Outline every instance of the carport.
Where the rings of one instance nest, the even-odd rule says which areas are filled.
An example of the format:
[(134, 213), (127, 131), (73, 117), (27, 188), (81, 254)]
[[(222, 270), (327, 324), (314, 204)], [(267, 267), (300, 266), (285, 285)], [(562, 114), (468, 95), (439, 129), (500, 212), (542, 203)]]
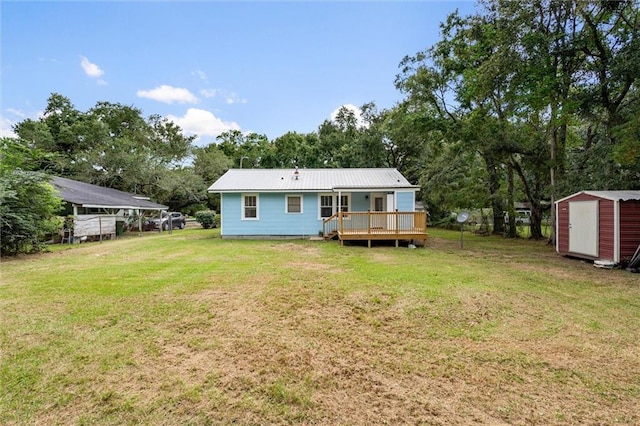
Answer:
[(117, 222), (124, 223), (136, 218), (136, 229), (142, 231), (142, 213), (151, 211), (161, 213), (167, 210), (167, 206), (152, 202), (148, 197), (86, 183), (62, 177), (52, 177), (51, 183), (66, 204), (65, 209), (66, 214), (73, 217), (73, 224), (70, 228), (73, 232), (66, 231), (65, 238), (70, 242), (79, 241), (88, 237), (109, 238), (114, 238), (118, 230)]

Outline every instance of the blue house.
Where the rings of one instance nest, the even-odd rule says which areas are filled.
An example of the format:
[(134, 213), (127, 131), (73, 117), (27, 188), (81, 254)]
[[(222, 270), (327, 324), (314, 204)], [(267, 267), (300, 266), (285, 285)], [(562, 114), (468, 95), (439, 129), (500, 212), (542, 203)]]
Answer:
[(231, 169), (209, 187), (208, 192), (221, 194), (221, 234), (223, 238), (299, 237), (322, 236), (326, 238), (337, 237), (341, 240), (395, 240), (426, 240), (426, 213), (415, 211), (415, 195), (420, 187), (410, 184), (398, 170), (390, 168), (344, 169), (297, 169)]

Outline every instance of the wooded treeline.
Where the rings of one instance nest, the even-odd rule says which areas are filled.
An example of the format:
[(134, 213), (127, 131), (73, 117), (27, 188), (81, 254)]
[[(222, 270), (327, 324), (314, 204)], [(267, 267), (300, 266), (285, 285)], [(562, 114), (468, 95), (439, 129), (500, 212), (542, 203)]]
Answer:
[(405, 97), (390, 109), (378, 109), (373, 101), (361, 106), (361, 120), (350, 109), (342, 108), (335, 120), (325, 120), (316, 131), (305, 134), (289, 132), (270, 141), (265, 135), (227, 131), (206, 146), (197, 148), (178, 126), (155, 114), (146, 119), (137, 108), (102, 101), (86, 112), (78, 111), (68, 99), (58, 93), (50, 96), (42, 119), (23, 121), (15, 126), (19, 145), (41, 154), (28, 163), (36, 170), (145, 195), (176, 210), (192, 213), (202, 208), (217, 208), (216, 201), (205, 189), (230, 167), (394, 167), (422, 188), (420, 195), (429, 210), (431, 221), (436, 221), (459, 209), (490, 208), (493, 213), (493, 232), (515, 236), (515, 223), (504, 225), (505, 210), (513, 222), (514, 202), (528, 202), (532, 208), (531, 237), (542, 238), (541, 222), (558, 198), (583, 189), (640, 189), (640, 105), (638, 83), (640, 76), (640, 10), (638, 1), (485, 0), (476, 14), (465, 17), (453, 12), (441, 26), (441, 41), (402, 59), (394, 84)]

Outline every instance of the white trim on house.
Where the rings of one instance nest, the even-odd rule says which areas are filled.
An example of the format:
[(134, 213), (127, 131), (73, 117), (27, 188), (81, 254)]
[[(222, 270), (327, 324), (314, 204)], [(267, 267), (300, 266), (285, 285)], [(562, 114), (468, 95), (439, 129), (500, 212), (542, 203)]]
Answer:
[[(335, 203), (335, 199), (334, 197), (335, 193), (318, 193), (317, 197), (318, 209), (317, 208), (318, 214), (318, 220), (322, 220), (329, 217), (335, 212), (335, 208), (334, 203)], [(323, 206), (322, 203), (322, 197), (330, 197), (331, 202), (331, 206)], [(322, 213), (322, 209), (323, 207), (328, 208), (326, 207), (331, 207), (331, 213), (327, 216), (323, 216)]]
[[(302, 194), (288, 194), (286, 195), (285, 196), (285, 214), (303, 214), (304, 212), (304, 198)], [(299, 198), (300, 202), (299, 206), (300, 210), (296, 212), (289, 211), (289, 199), (291, 198)]]
[(594, 197), (601, 198), (613, 201), (619, 201), (640, 200), (640, 191), (636, 190), (630, 190), (626, 191), (622, 190), (617, 191), (614, 190), (610, 191), (581, 191), (562, 198), (554, 202), (557, 204), (582, 194), (588, 195)]
[[(381, 211), (386, 211), (386, 193), (376, 192), (372, 192), (370, 195), (370, 210), (375, 212), (376, 211), (383, 212)], [(381, 204), (377, 210), (376, 206), (376, 199), (381, 200)]]
[[(241, 220), (259, 220), (259, 193), (243, 193), (241, 196), (242, 203), (241, 206)], [(246, 217), (246, 197), (255, 197), (255, 206), (248, 206), (251, 208), (255, 208), (255, 217)]]
[[(352, 196), (351, 192), (327, 192), (323, 193), (318, 193), (318, 220), (322, 220), (327, 218), (341, 210), (344, 212), (352, 211)], [(327, 197), (331, 197), (332, 204), (331, 205), (331, 214), (328, 216), (322, 216), (322, 196)], [(342, 203), (342, 197), (347, 197), (346, 211), (344, 208), (345, 207)], [(323, 207), (329, 207), (328, 205)]]

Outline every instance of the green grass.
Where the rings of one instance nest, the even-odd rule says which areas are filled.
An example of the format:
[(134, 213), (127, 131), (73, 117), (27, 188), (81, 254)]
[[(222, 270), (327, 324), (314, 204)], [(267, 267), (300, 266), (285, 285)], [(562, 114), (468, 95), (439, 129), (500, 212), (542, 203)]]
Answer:
[(624, 271), (596, 269), (588, 263), (557, 256), (544, 242), (464, 235), (464, 249), (459, 248), (459, 232), (431, 230), (426, 248), (341, 246), (335, 242), (222, 240), (216, 230), (187, 230), (166, 234), (148, 234), (99, 243), (53, 247), (50, 253), (1, 261), (0, 298), (0, 424), (249, 424), (516, 423), (566, 424), (571, 423), (625, 424), (640, 423), (637, 404), (640, 393), (640, 301), (640, 279)]

